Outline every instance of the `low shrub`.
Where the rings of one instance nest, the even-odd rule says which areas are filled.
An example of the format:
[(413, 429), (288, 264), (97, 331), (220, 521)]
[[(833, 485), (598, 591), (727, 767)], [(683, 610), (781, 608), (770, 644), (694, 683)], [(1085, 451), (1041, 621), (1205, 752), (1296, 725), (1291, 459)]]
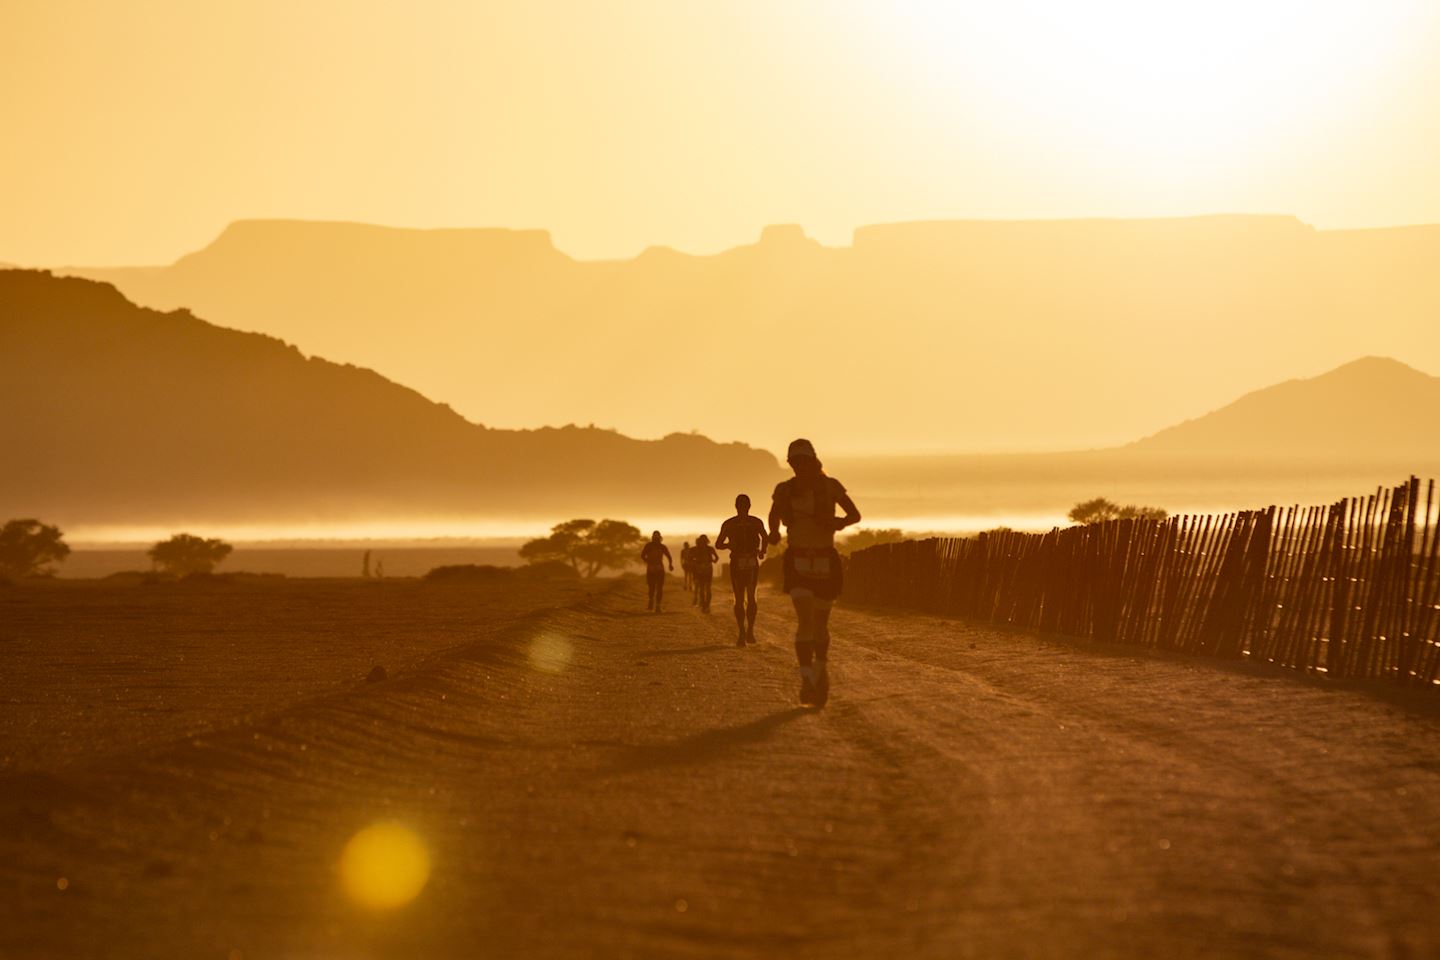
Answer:
[(518, 577), (529, 579), (546, 579), (571, 580), (580, 578), (580, 573), (568, 563), (560, 560), (553, 560), (534, 563), (522, 567), (514, 568), (514, 574)]

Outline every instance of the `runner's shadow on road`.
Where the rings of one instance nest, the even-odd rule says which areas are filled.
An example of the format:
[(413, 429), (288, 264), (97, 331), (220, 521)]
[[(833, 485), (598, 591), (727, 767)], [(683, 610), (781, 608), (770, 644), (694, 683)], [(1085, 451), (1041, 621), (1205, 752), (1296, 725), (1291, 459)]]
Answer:
[(694, 654), (732, 649), (731, 646), (719, 644), (709, 644), (699, 646), (683, 648), (664, 648), (639, 651), (638, 656), (644, 657)]
[(814, 712), (810, 707), (793, 707), (743, 724), (709, 730), (667, 743), (633, 746), (602, 774), (625, 774), (668, 767), (701, 764), (717, 759), (728, 751), (738, 747), (766, 740), (783, 724)]

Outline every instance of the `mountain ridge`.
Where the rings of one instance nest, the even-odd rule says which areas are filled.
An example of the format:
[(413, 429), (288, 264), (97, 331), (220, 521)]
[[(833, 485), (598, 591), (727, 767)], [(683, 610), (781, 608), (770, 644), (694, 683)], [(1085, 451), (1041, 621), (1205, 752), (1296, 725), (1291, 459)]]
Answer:
[(1392, 358), (1366, 355), (1314, 377), (1291, 379), (1249, 392), (1215, 411), (1170, 426), (1119, 449), (1140, 453), (1182, 453), (1187, 455), (1314, 456), (1327, 446), (1341, 456), (1387, 458), (1409, 454), (1433, 457), (1440, 447), (1433, 439), (1426, 441), (1426, 427), (1440, 419), (1440, 379)]
[(1440, 224), (1423, 223), (1376, 227), (1319, 228), (1291, 214), (1213, 213), (1137, 218), (1099, 216), (1051, 218), (927, 218), (862, 224), (853, 227), (849, 244), (823, 243), (808, 236), (802, 223), (776, 222), (762, 226), (755, 241), (735, 244), (708, 252), (688, 251), (667, 243), (649, 244), (630, 256), (582, 258), (571, 254), (555, 243), (552, 232), (543, 228), (487, 226), (414, 227), (352, 220), (319, 220), (295, 217), (246, 217), (227, 222), (210, 240), (164, 264), (124, 264), (98, 267), (81, 264), (59, 264), (46, 267), (28, 267), (0, 262), (0, 267), (16, 269), (47, 269), (57, 273), (123, 270), (163, 270), (196, 255), (233, 242), (237, 238), (290, 230), (339, 231), (407, 236), (516, 238), (541, 246), (576, 264), (636, 261), (652, 250), (694, 258), (709, 258), (771, 242), (785, 242), (798, 233), (800, 239), (832, 251), (849, 250), (890, 236), (935, 231), (1023, 231), (1039, 227), (1059, 227), (1079, 230), (1099, 227), (1116, 229), (1197, 225), (1268, 227), (1271, 231), (1329, 235), (1405, 231), (1440, 231)]
[[(1325, 232), (1288, 215), (1233, 215), (1136, 220), (919, 221), (857, 228), (851, 246), (825, 246), (793, 224), (770, 225), (754, 242), (707, 255), (652, 247), (624, 260), (576, 260), (559, 251), (545, 231), (429, 230), (257, 220), (167, 267), (71, 272), (117, 283), (134, 301), (165, 310), (185, 306), (225, 326), (279, 336), (313, 354), (377, 369), (496, 427), (595, 419), (632, 435), (661, 436), (679, 422), (715, 436), (754, 438), (773, 450), (800, 434), (835, 452), (1074, 449), (1120, 445), (1216, 408), (1249, 387), (1328, 369), (1361, 353), (1394, 356), (1426, 368), (1439, 369), (1440, 227)], [(737, 382), (737, 356), (784, 369), (760, 391)], [(719, 397), (680, 387), (686, 382), (718, 384)], [(650, 377), (618, 378), (614, 371), (639, 363)], [(904, 414), (874, 398), (905, 395)]]
[(0, 423), (0, 444), (30, 454), (25, 470), (9, 471), (0, 484), (0, 511), (84, 523), (158, 521), (191, 517), (218, 520), (468, 515), (549, 518), (585, 512), (626, 514), (724, 509), (739, 488), (760, 494), (781, 475), (773, 454), (746, 446), (675, 433), (659, 440), (636, 440), (610, 430), (571, 425), (518, 432), (481, 425), (368, 368), (311, 357), (281, 339), (212, 325), (187, 310), (163, 312), (138, 307), (106, 283), (9, 269), (0, 273), (0, 406), (13, 414)]

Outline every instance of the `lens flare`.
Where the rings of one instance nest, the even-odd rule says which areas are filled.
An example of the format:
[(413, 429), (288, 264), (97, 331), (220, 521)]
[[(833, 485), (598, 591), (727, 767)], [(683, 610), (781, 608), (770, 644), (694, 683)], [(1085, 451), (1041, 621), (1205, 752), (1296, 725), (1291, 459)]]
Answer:
[(428, 851), (414, 831), (399, 823), (381, 822), (369, 826), (356, 833), (345, 846), (340, 862), (341, 881), (348, 895), (359, 904), (375, 909), (393, 909), (407, 904), (419, 894), (428, 880), (431, 865)]
[(573, 644), (562, 637), (551, 634), (542, 634), (531, 642), (528, 653), (531, 665), (541, 671), (556, 673), (563, 671), (570, 663), (573, 653)]

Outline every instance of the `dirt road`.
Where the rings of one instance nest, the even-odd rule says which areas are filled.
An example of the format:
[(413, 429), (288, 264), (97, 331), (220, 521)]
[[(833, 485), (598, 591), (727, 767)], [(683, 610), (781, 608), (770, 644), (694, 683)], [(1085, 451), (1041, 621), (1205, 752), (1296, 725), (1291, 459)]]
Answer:
[[(0, 719), (6, 741), (0, 775), (0, 956), (273, 957), (663, 956), (668, 957), (1425, 957), (1440, 949), (1440, 722), (1434, 709), (1249, 670), (1053, 642), (939, 619), (842, 610), (834, 618), (833, 700), (823, 712), (798, 708), (786, 599), (763, 597), (759, 647), (737, 651), (724, 602), (707, 618), (679, 602), (659, 616), (643, 612), (643, 586), (622, 582), (545, 591), (396, 585), (381, 634), (366, 600), (326, 607), (341, 650), (364, 647), (344, 681), (322, 680), (296, 640), (261, 637), (237, 604), (216, 632), (251, 637), (291, 682), (282, 695), (253, 673), (170, 671), (147, 682), (185, 686), (154, 719), (169, 739), (148, 736), (134, 715), (59, 706), (49, 725), (35, 703), (70, 681), (41, 674), (36, 657), (83, 667), (65, 648), (80, 641), (11, 598)], [(411, 904), (382, 914), (347, 901), (335, 868), (347, 838), (374, 821), (401, 821), (425, 842), (433, 863), (428, 884)], [(371, 651), (397, 650), (386, 682), (357, 681)], [(304, 629), (302, 604), (269, 631)], [(175, 612), (165, 649), (190, 634)], [(399, 648), (407, 619), (428, 639)], [(135, 647), (108, 655), (145, 660)], [(108, 685), (127, 669), (111, 663)]]

